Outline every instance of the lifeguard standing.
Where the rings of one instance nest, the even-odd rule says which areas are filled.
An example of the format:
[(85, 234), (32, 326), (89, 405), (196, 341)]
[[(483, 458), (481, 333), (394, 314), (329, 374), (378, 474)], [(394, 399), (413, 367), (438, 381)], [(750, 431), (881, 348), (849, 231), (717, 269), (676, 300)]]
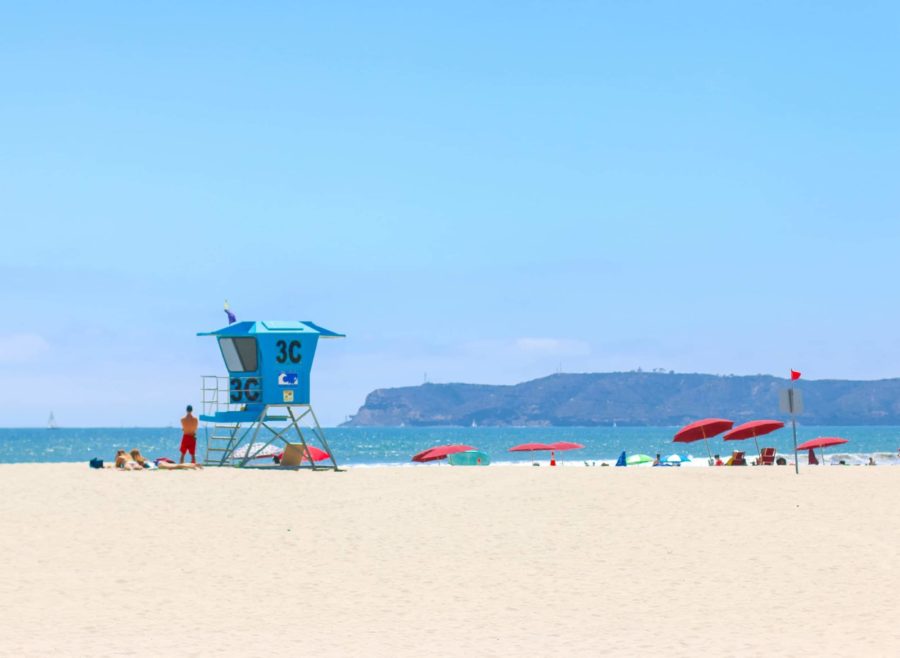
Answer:
[(196, 436), (199, 424), (199, 419), (191, 414), (193, 410), (192, 405), (187, 405), (186, 410), (186, 414), (181, 420), (183, 434), (180, 449), (180, 463), (184, 462), (186, 452), (190, 453), (192, 463), (196, 463), (196, 459), (195, 455), (196, 449)]

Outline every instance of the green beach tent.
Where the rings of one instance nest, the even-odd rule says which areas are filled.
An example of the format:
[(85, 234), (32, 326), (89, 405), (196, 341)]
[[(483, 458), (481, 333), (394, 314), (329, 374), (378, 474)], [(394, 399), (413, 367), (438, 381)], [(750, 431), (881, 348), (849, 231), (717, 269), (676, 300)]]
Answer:
[(448, 463), (453, 466), (485, 466), (490, 464), (490, 458), (485, 452), (474, 450), (465, 451), (448, 455)]

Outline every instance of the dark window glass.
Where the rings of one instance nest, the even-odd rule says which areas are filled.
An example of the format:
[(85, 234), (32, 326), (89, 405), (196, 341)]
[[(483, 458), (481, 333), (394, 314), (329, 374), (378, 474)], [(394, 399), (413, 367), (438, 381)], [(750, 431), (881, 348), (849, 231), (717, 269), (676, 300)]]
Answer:
[(257, 348), (257, 343), (255, 338), (251, 337), (242, 337), (238, 338), (224, 338), (220, 339), (220, 347), (228, 370), (232, 372), (254, 372), (258, 369)]

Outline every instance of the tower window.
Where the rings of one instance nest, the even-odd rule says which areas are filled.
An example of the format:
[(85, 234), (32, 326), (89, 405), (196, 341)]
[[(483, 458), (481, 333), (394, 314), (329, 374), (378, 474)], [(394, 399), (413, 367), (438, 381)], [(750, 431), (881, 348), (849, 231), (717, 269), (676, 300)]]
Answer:
[(226, 364), (227, 369), (231, 372), (254, 372), (258, 369), (257, 348), (257, 343), (256, 338), (250, 337), (241, 337), (239, 338), (220, 338), (219, 342), (221, 351)]

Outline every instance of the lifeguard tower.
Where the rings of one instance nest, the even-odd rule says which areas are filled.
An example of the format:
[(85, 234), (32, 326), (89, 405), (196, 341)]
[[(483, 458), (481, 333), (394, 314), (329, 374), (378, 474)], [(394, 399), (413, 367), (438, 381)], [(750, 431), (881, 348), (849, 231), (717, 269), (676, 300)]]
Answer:
[[(307, 321), (246, 321), (235, 323), (216, 331), (198, 333), (198, 336), (216, 336), (229, 376), (203, 376), (201, 420), (206, 423), (206, 454), (204, 463), (208, 465), (245, 467), (260, 463), (257, 459), (264, 455), (271, 456), (273, 446), (299, 444), (304, 458), (299, 467), (315, 469), (339, 469), (310, 403), (310, 372), (319, 338), (336, 338), (345, 336)], [(331, 463), (317, 465), (310, 448), (318, 442)]]

